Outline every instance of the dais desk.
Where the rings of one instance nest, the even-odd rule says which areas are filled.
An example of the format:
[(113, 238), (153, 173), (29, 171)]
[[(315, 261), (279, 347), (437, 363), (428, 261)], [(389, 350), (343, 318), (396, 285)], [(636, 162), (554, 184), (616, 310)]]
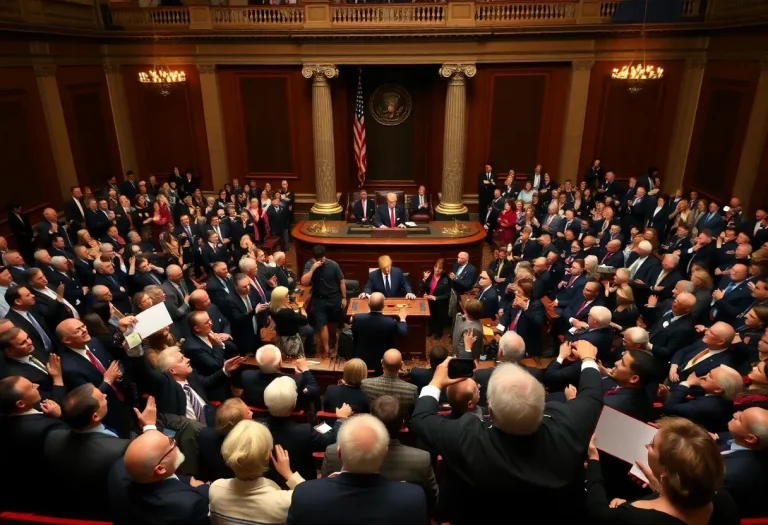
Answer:
[[(406, 322), (408, 330), (406, 339), (396, 341), (396, 348), (402, 352), (404, 361), (426, 359), (426, 346), (427, 324), (430, 313), (428, 300), (420, 298), (410, 300), (403, 298), (393, 298), (385, 300), (383, 315), (396, 318), (401, 308), (407, 313)], [(349, 302), (346, 313), (348, 317), (370, 312), (369, 299), (352, 298)]]
[(326, 247), (326, 256), (339, 263), (346, 278), (360, 281), (361, 287), (366, 284), (369, 268), (377, 268), (379, 255), (390, 255), (394, 265), (409, 274), (410, 282), (415, 294), (422, 281), (422, 273), (433, 268), (435, 261), (444, 257), (447, 269), (456, 261), (459, 252), (465, 251), (469, 254), (471, 262), (477, 267), (482, 266), (482, 244), (486, 234), (481, 224), (469, 221), (460, 222), (468, 231), (457, 235), (443, 233), (444, 229), (452, 227), (454, 223), (450, 221), (438, 221), (419, 225), (419, 230), (377, 230), (360, 228), (357, 224), (340, 221), (326, 221), (325, 225), (332, 231), (323, 234), (310, 231), (321, 221), (299, 221), (291, 232), (296, 246), (298, 274), (302, 271), (305, 263), (312, 258), (312, 249), (317, 243)]

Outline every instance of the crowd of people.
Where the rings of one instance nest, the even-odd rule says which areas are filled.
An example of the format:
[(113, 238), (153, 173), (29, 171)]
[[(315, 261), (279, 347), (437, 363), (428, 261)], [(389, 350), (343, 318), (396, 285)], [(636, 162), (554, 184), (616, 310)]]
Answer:
[[(295, 274), (286, 267), (284, 250), (265, 255), (263, 243), (276, 236), (288, 251), (294, 198), (285, 180), (278, 191), (231, 183), (215, 197), (203, 198), (192, 173), (171, 172), (167, 182), (110, 179), (98, 196), (74, 187), (62, 221), (52, 208), (33, 230), (17, 206), (10, 209), (17, 250), (0, 237), (0, 440), (0, 469), (14, 478), (0, 493), (0, 509), (130, 524), (355, 523), (483, 523), (508, 514), (512, 504), (522, 522), (557, 522), (574, 518), (596, 523), (736, 524), (741, 517), (768, 516), (761, 494), (768, 481), (768, 210), (761, 208), (748, 217), (735, 197), (725, 207), (679, 190), (667, 197), (655, 169), (623, 185), (596, 160), (577, 188), (569, 180), (558, 185), (538, 166), (521, 188), (513, 173), (500, 185), (490, 165), (479, 175), (480, 221), (487, 229), (495, 260), (486, 268), (462, 251), (452, 265), (441, 259), (413, 285), (386, 255), (362, 289), (371, 313), (355, 315), (351, 329), (353, 353), (343, 367), (343, 380), (322, 390), (305, 357), (329, 355), (348, 298), (343, 269), (318, 246)], [(640, 467), (646, 486), (628, 474), (631, 465), (599, 452), (592, 435), (604, 405), (659, 428)], [(406, 368), (397, 343), (408, 337), (405, 311), (393, 319), (382, 315), (385, 298), (420, 294), (430, 302), (429, 334), (452, 337), (452, 349), (433, 341), (427, 367)], [(164, 303), (173, 323), (137, 344), (129, 343), (137, 314)], [(456, 357), (476, 362), (472, 378), (450, 379), (448, 365)], [(291, 300), (299, 285), (308, 290), (310, 315)], [(484, 318), (496, 325), (497, 344), (483, 345)], [(527, 356), (552, 357), (544, 369), (522, 363)], [(43, 494), (32, 490), (42, 476), (50, 487)], [(274, 339), (263, 341), (265, 327), (274, 329)]]

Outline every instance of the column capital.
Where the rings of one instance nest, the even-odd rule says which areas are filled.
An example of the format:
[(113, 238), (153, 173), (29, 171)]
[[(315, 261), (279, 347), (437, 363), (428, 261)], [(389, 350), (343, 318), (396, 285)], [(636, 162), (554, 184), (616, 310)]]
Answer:
[(302, 67), (302, 75), (307, 79), (313, 78), (317, 81), (325, 81), (339, 76), (339, 71), (334, 64), (304, 64)]
[(446, 63), (441, 66), (439, 70), (439, 75), (444, 78), (450, 78), (452, 82), (464, 82), (465, 78), (470, 78), (475, 76), (477, 69), (475, 64), (450, 64)]
[(595, 60), (590, 59), (588, 60), (577, 60), (572, 62), (572, 69), (575, 71), (590, 71), (595, 64)]
[(37, 77), (42, 77), (53, 76), (56, 74), (57, 66), (51, 63), (37, 63), (32, 66)]
[(686, 59), (686, 69), (696, 69), (700, 70), (705, 68), (707, 61), (706, 57), (695, 57)]
[(216, 70), (216, 64), (198, 63), (196, 66), (198, 70), (199, 74), (203, 75), (208, 74), (215, 74)]

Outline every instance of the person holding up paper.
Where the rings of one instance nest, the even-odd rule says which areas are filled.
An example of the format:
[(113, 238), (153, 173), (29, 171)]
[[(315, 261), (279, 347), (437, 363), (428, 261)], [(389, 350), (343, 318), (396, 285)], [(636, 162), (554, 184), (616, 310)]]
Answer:
[(587, 499), (585, 521), (595, 525), (619, 523), (659, 525), (700, 524), (739, 524), (739, 514), (731, 496), (722, 489), (724, 473), (723, 461), (715, 442), (703, 427), (683, 418), (667, 417), (658, 422), (659, 429), (650, 443), (646, 445), (648, 453), (648, 464), (637, 462), (638, 466), (648, 480), (647, 487), (653, 490), (654, 494), (629, 503), (622, 499), (608, 500), (603, 481), (599, 454), (593, 438), (589, 445), (586, 479)]

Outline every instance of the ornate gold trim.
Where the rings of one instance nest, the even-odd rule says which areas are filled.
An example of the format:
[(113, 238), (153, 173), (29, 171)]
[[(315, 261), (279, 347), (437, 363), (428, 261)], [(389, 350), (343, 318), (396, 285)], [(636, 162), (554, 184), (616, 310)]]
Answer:
[(337, 203), (315, 203), (312, 207), (310, 211), (314, 213), (325, 215), (329, 215), (336, 214), (343, 212), (343, 208)]
[(313, 78), (317, 81), (323, 81), (337, 77), (338, 77), (339, 71), (334, 64), (305, 64), (302, 68), (302, 75), (307, 79)]
[(449, 203), (444, 203), (440, 202), (436, 207), (436, 212), (445, 215), (458, 215), (467, 214), (468, 210), (466, 206), (460, 203), (459, 204)]

